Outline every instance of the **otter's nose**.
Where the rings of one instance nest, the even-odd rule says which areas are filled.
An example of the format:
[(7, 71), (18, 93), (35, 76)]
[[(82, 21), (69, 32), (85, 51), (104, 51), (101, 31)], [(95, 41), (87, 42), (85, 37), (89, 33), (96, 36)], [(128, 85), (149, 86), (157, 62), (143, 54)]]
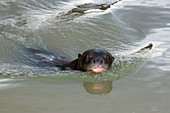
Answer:
[(103, 59), (102, 59), (96, 58), (98, 59), (94, 59), (93, 62), (95, 65), (102, 65), (104, 63)]

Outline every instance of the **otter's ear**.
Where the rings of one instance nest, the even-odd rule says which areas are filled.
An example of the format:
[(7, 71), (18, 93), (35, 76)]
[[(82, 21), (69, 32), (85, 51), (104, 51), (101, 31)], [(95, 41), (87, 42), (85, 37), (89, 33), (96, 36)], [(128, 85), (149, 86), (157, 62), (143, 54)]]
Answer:
[(82, 56), (79, 52), (78, 57), (78, 58)]
[(113, 62), (115, 60), (114, 56), (113, 58), (112, 56)]

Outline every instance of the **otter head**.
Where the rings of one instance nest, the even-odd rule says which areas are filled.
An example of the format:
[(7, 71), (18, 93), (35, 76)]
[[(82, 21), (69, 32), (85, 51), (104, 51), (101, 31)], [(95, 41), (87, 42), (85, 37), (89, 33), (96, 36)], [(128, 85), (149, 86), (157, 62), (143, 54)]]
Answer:
[(102, 72), (108, 70), (111, 66), (114, 59), (110, 53), (105, 50), (99, 49), (91, 49), (86, 51), (81, 55), (80, 53), (78, 56), (78, 68), (83, 71), (91, 71), (97, 73)]

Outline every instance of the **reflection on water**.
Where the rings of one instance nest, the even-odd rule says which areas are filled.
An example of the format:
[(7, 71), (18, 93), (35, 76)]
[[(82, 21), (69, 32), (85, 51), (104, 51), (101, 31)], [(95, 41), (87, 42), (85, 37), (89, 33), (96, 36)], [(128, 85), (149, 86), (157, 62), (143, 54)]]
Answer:
[(84, 87), (88, 93), (93, 94), (101, 95), (102, 94), (108, 94), (112, 89), (112, 81), (105, 81), (101, 82), (84, 82)]
[[(110, 93), (112, 90), (112, 81), (105, 81), (91, 82), (85, 81), (83, 82), (82, 80), (83, 84), (84, 88), (85, 88), (87, 93), (95, 95), (101, 95)], [(22, 83), (22, 81), (25, 81), (25, 79), (15, 79), (17, 80), (13, 79), (0, 79), (0, 90), (5, 90), (11, 88), (17, 88), (21, 87)], [(35, 79), (31, 78), (32, 79), (28, 78), (29, 79), (34, 81), (39, 82), (39, 80), (40, 79), (41, 80), (40, 78), (38, 79), (34, 78)], [(46, 79), (48, 80), (44, 82), (46, 82), (49, 80), (46, 78), (44, 78), (44, 80)], [(18, 80), (21, 84), (17, 83)], [(58, 84), (58, 85), (60, 84), (56, 83), (54, 84)], [(34, 82), (33, 84), (35, 84)], [(62, 84), (64, 84), (63, 82)], [(31, 86), (30, 87), (31, 89)], [(68, 90), (69, 92), (69, 89)]]

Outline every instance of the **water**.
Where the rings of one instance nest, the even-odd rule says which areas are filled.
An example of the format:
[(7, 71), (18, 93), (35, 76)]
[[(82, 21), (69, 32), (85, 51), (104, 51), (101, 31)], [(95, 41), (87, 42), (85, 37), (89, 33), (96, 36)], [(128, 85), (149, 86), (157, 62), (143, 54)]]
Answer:
[[(113, 113), (111, 112), (124, 113), (170, 113), (169, 106), (170, 101), (169, 96), (170, 92), (169, 87), (170, 63), (169, 65), (170, 51), (169, 47), (170, 43), (170, 2), (167, 0), (160, 1), (156, 0), (149, 1), (143, 0), (122, 0), (106, 9), (101, 10), (99, 6), (103, 4), (110, 4), (116, 2), (108, 0), (89, 0), (85, 1), (77, 0), (52, 0), (47, 2), (42, 0), (38, 1), (30, 0), (0, 0), (0, 79), (0, 113), (28, 113), (32, 112), (39, 113), (51, 113), (58, 112), (63, 113), (82, 112), (80, 113), (88, 112)], [(104, 48), (113, 54), (117, 59), (110, 70), (104, 73), (100, 74), (83, 73), (78, 71), (61, 71), (54, 67), (39, 67), (35, 66), (35, 59), (31, 58), (29, 53), (26, 53), (25, 48), (42, 49), (63, 55), (70, 60), (77, 58), (77, 55), (88, 49), (95, 48)], [(150, 43), (154, 45), (152, 50), (147, 54), (137, 55), (131, 59), (130, 54)], [(46, 56), (50, 61), (51, 55)], [(98, 8), (95, 4), (99, 4)]]

